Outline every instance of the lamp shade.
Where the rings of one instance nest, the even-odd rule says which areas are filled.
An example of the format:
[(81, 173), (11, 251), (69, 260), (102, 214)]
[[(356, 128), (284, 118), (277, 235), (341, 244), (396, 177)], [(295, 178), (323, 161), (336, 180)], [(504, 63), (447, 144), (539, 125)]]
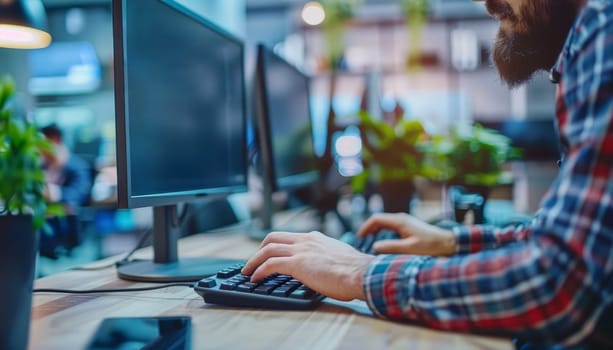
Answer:
[(42, 48), (48, 46), (51, 41), (51, 36), (45, 31), (46, 27), (46, 17), (44, 7), (41, 0), (0, 0), (0, 47), (25, 49)]

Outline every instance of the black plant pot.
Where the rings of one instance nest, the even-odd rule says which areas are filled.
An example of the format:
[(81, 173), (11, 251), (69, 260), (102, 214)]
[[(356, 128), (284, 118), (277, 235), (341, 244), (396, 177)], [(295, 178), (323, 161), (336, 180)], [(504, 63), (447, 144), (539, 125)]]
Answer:
[(17, 216), (0, 216), (0, 278), (2, 285), (0, 292), (0, 349), (27, 349), (31, 312), (33, 283), (36, 260), (36, 254), (38, 247), (38, 235), (34, 233), (32, 216), (21, 215)]
[(413, 181), (409, 180), (387, 180), (389, 181), (384, 181), (379, 184), (379, 191), (382, 197), (384, 212), (389, 213), (410, 213), (410, 204), (415, 192), (415, 187)]

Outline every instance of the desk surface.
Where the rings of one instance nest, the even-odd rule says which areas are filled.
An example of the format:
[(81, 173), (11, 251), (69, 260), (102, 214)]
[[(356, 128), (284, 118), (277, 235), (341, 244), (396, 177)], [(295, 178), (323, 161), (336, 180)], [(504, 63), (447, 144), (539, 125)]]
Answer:
[[(184, 287), (173, 287), (165, 289), (147, 292), (86, 295), (72, 295), (39, 293), (34, 296), (29, 346), (33, 349), (82, 349), (102, 319), (108, 317), (117, 317), (189, 315), (193, 321), (193, 349), (276, 349), (286, 345), (294, 349), (382, 349), (386, 348), (415, 349), (513, 349), (511, 342), (503, 339), (436, 331), (421, 327), (377, 319), (371, 315), (365, 303), (356, 301), (344, 303), (326, 299), (322, 305), (313, 311), (276, 311), (232, 308), (205, 304), (192, 289)], [(259, 243), (249, 239), (237, 229), (234, 233), (218, 233), (192, 236), (179, 241), (179, 249), (183, 257), (205, 255), (244, 259), (257, 250)], [(54, 288), (77, 289), (137, 287), (147, 284), (129, 282), (118, 279), (114, 268), (97, 271), (69, 271), (34, 281), (36, 288)], [(151, 257), (151, 249), (144, 249), (134, 257)], [(113, 260), (108, 259), (97, 264), (103, 265)]]

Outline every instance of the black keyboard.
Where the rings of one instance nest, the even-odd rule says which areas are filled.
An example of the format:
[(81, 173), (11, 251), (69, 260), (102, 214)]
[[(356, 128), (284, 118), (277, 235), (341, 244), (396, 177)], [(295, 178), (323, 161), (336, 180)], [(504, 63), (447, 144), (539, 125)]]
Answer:
[(370, 254), (377, 254), (373, 249), (374, 242), (381, 240), (394, 239), (400, 239), (400, 236), (396, 232), (388, 230), (382, 230), (376, 234), (372, 234), (362, 237), (358, 237), (352, 232), (348, 232), (344, 234), (340, 237), (340, 240), (352, 246), (358, 250), (365, 253)]
[(324, 296), (310, 289), (297, 280), (288, 275), (274, 274), (257, 283), (252, 283), (249, 276), (242, 275), (240, 271), (244, 265), (237, 264), (221, 270), (214, 276), (202, 279), (193, 287), (206, 303), (242, 307), (278, 309), (312, 309), (320, 303)]

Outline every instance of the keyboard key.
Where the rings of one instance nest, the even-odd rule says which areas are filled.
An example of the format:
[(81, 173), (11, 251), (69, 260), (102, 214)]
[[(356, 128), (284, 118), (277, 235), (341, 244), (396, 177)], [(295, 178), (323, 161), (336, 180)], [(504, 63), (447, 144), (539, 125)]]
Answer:
[(295, 289), (290, 286), (282, 286), (273, 290), (273, 291), (271, 294), (274, 296), (285, 297), (289, 295), (293, 290), (293, 289)]
[(198, 287), (205, 288), (210, 288), (215, 286), (216, 284), (216, 283), (215, 279), (211, 278), (206, 278), (201, 280), (197, 283)]
[[(357, 248), (361, 251), (369, 251), (375, 241), (375, 235), (368, 235), (366, 236), (361, 238), (361, 242), (359, 242)], [(360, 238), (357, 239), (360, 240)]]
[(228, 281), (233, 283), (240, 284), (249, 281), (249, 279), (248, 277), (242, 278), (244, 277), (235, 276), (229, 279), (228, 280)]
[(381, 240), (394, 239), (401, 239), (397, 232), (392, 231), (388, 230), (383, 230), (375, 234), (368, 235), (364, 237), (358, 237), (354, 234), (356, 233), (348, 232), (341, 236), (340, 240), (352, 246), (358, 250), (365, 253), (370, 254), (376, 254), (373, 248), (374, 243)]
[(238, 285), (236, 289), (237, 291), (244, 292), (249, 293), (247, 292), (252, 292), (255, 287), (249, 285), (241, 284), (242, 285)]
[(301, 299), (306, 299), (310, 297), (313, 293), (312, 291), (304, 289), (297, 289), (289, 295), (290, 298)]
[(254, 293), (261, 294), (270, 294), (275, 288), (275, 286), (260, 285), (253, 290)]
[(220, 289), (225, 290), (233, 290), (237, 288), (238, 284), (239, 283), (233, 283), (229, 281), (225, 281), (220, 284)]
[(284, 283), (290, 281), (292, 279), (291, 276), (278, 276), (274, 278), (274, 280), (280, 282), (280, 283)]
[(252, 290), (259, 285), (257, 284), (259, 283), (249, 282), (245, 282), (243, 283), (242, 284), (242, 285), (250, 287)]
[(217, 275), (218, 278), (228, 278), (233, 276), (238, 273), (237, 272), (235, 269), (225, 269), (218, 272)]

